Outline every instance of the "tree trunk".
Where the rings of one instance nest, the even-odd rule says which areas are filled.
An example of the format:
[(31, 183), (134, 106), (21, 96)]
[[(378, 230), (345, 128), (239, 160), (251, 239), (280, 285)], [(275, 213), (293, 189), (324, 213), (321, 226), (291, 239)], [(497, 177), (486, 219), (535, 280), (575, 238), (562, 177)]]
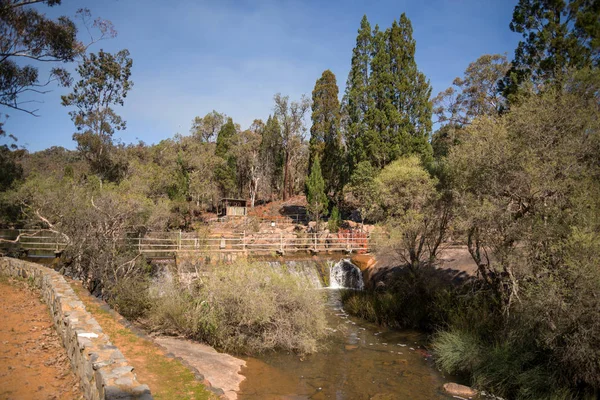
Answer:
[(282, 194), (282, 201), (286, 201), (288, 197), (289, 175), (289, 168), (290, 158), (289, 153), (287, 150), (285, 155), (284, 172), (284, 180)]

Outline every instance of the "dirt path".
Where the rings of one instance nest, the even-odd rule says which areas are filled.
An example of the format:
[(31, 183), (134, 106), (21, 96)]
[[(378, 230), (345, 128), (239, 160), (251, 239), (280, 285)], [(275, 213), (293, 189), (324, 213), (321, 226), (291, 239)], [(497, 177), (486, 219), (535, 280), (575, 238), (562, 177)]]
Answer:
[(78, 379), (72, 371), (66, 353), (54, 328), (47, 306), (41, 302), (39, 293), (28, 286), (26, 282), (0, 278), (0, 400), (16, 399), (39, 399), (44, 400), (83, 399)]

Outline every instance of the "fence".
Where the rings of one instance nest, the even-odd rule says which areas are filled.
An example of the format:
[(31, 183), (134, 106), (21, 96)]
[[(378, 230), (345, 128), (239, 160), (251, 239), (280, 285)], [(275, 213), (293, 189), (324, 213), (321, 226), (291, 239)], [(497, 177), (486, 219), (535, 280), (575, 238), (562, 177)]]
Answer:
[[(182, 252), (235, 252), (264, 254), (298, 252), (365, 252), (370, 250), (373, 245), (373, 238), (365, 233), (354, 231), (345, 231), (326, 235), (317, 233), (308, 234), (272, 233), (262, 233), (246, 234), (245, 232), (237, 234), (197, 236), (193, 233), (173, 232), (156, 232), (144, 237), (126, 237), (122, 240), (134, 250), (152, 257), (166, 256)], [(0, 242), (0, 247), (18, 249), (30, 252), (60, 252), (66, 247), (66, 243), (57, 235), (48, 235), (46, 231), (38, 234), (29, 236), (21, 236), (17, 243), (7, 242)], [(9, 231), (0, 231), (0, 239), (14, 240), (21, 233), (30, 234), (24, 231), (11, 230)]]
[[(63, 251), (67, 244), (61, 236), (52, 232), (26, 229), (21, 229), (17, 230), (12, 229), (0, 230), (0, 239), (5, 239), (0, 242), (0, 248), (10, 251), (11, 250), (25, 250), (29, 252), (51, 253)], [(17, 239), (18, 237), (18, 241), (14, 242)]]

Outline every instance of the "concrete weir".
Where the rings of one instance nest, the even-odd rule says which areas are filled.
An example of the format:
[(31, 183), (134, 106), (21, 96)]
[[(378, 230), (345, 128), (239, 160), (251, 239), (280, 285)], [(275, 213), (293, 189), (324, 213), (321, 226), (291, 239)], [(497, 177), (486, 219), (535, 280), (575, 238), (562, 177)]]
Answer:
[(25, 261), (3, 257), (0, 261), (0, 274), (29, 279), (41, 290), (42, 297), (48, 306), (57, 332), (66, 350), (75, 374), (79, 377), (85, 398), (89, 400), (103, 400), (130, 399), (149, 400), (153, 398), (147, 385), (139, 383), (132, 368), (118, 348), (112, 344), (97, 322), (86, 310), (83, 304), (61, 274), (47, 267)]

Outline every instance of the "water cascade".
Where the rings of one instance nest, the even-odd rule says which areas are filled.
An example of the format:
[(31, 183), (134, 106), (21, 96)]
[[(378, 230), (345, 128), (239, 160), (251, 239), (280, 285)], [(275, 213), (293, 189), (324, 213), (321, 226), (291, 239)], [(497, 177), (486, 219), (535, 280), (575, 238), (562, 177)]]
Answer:
[(330, 265), (330, 283), (329, 287), (333, 289), (344, 288), (360, 290), (364, 289), (364, 284), (362, 274), (359, 268), (347, 259), (343, 259), (334, 264)]

